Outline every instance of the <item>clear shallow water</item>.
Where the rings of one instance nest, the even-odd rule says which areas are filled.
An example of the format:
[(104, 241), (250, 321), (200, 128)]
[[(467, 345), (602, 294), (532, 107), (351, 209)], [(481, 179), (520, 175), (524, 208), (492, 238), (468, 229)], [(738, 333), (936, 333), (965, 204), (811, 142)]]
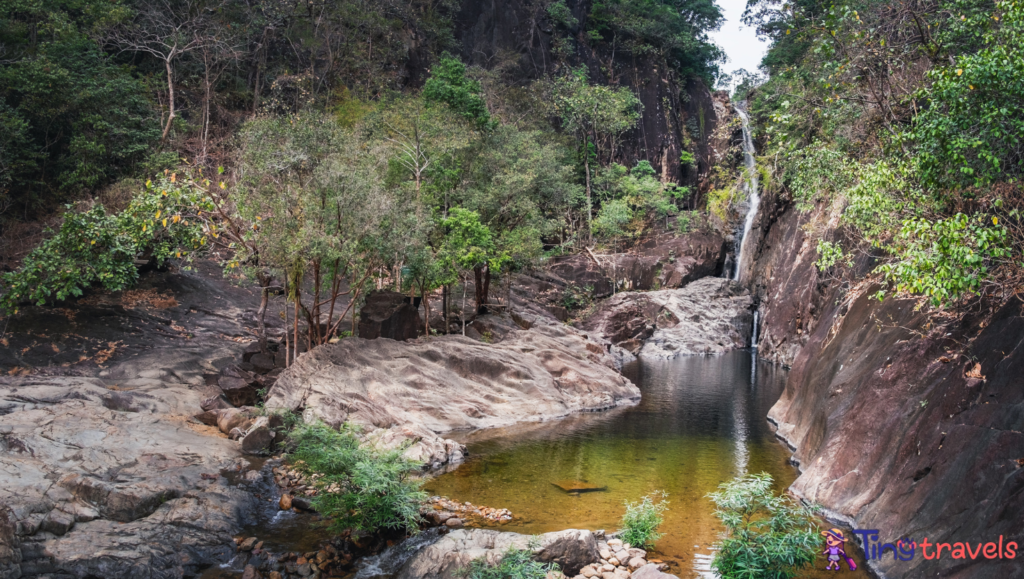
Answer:
[[(468, 433), (461, 438), (471, 452), (469, 460), (457, 469), (425, 483), (428, 492), (479, 505), (510, 509), (516, 517), (500, 529), (531, 534), (574, 528), (615, 530), (624, 511), (623, 501), (634, 501), (656, 489), (669, 493), (670, 506), (654, 556), (675, 564), (671, 571), (681, 577), (711, 577), (709, 566), (714, 544), (723, 532), (705, 495), (734, 476), (752, 472), (771, 473), (780, 492), (790, 485), (799, 473), (787, 461), (790, 453), (775, 437), (765, 416), (784, 388), (785, 372), (771, 365), (757, 362), (749, 350), (714, 357), (683, 357), (667, 361), (641, 360), (623, 370), (643, 391), (640, 405), (601, 413), (578, 414), (558, 421)], [(571, 495), (552, 483), (574, 479), (605, 490)], [(806, 576), (835, 576), (823, 571)], [(843, 576), (867, 576), (844, 571)]]

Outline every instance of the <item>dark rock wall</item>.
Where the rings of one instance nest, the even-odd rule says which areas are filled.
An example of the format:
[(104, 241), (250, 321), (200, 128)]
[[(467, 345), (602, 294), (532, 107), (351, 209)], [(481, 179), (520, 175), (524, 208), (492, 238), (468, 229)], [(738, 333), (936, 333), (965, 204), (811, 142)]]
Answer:
[[(831, 514), (863, 529), (878, 529), (883, 543), (905, 535), (917, 541), (986, 543), (1015, 541), (1024, 548), (1024, 387), (1024, 318), (1020, 301), (957, 322), (926, 315), (915, 300), (873, 299), (877, 286), (843, 284), (818, 273), (813, 264), (817, 255), (804, 229), (829, 225), (829, 208), (801, 215), (785, 202), (765, 198), (757, 231), (759, 243), (753, 261), (751, 282), (761, 301), (761, 355), (792, 367), (785, 392), (770, 414), (782, 435), (793, 447), (802, 472), (791, 490), (824, 506)], [(891, 556), (871, 565), (885, 577), (1024, 577), (1024, 555), (1013, 559), (952, 559), (948, 550), (941, 559), (926, 560), (919, 549), (912, 561), (894, 561)], [(855, 265), (863, 273), (872, 267), (867, 258)]]
[[(586, 65), (594, 82), (630, 87), (643, 104), (643, 114), (637, 128), (627, 133), (615, 153), (615, 160), (630, 166), (643, 159), (650, 161), (663, 180), (684, 184), (697, 184), (701, 175), (707, 172), (713, 162), (709, 141), (718, 121), (710, 91), (701, 79), (680, 77), (660, 57), (635, 58), (622, 54), (606, 54), (590, 45), (583, 32), (590, 4), (585, 0), (568, 0), (567, 4), (578, 22), (577, 28), (568, 31), (555, 27), (547, 16), (547, 3), (528, 0), (465, 0), (455, 21), (455, 33), (464, 62), (488, 68), (511, 61), (517, 69), (513, 75), (524, 84), (547, 75), (559, 74), (561, 65), (553, 50), (553, 42), (560, 37), (571, 37), (576, 48), (571, 65)], [(699, 167), (684, 168), (679, 161), (688, 128)]]

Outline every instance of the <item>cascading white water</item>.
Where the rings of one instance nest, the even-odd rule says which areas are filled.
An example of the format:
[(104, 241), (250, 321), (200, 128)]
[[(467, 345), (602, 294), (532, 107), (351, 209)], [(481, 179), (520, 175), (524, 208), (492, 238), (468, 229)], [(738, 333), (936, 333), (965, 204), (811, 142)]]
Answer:
[(755, 349), (757, 348), (758, 338), (759, 311), (755, 310), (753, 314), (753, 320), (752, 335), (751, 340), (750, 347)]
[(749, 126), (749, 119), (747, 114), (737, 105), (735, 109), (741, 121), (743, 140), (743, 148), (746, 177), (744, 188), (747, 195), (748, 208), (739, 242), (739, 249), (736, 255), (733, 279), (739, 281), (742, 274), (748, 236), (758, 209), (760, 200), (758, 178), (756, 171), (755, 151)]

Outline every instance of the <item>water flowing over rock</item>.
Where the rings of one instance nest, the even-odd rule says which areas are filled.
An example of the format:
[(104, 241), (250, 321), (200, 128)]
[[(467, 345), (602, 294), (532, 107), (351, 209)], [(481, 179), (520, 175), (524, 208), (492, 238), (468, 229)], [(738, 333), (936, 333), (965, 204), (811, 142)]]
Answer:
[(629, 354), (655, 358), (670, 358), (681, 355), (698, 355), (718, 354), (747, 346), (752, 326), (752, 298), (747, 290), (729, 280), (718, 278), (704, 278), (679, 289), (654, 291), (645, 293), (631, 292), (617, 294), (599, 306), (596, 312), (583, 323), (582, 327), (597, 337)]
[(482, 558), (490, 564), (498, 563), (505, 551), (512, 547), (532, 551), (537, 561), (558, 563), (564, 573), (571, 578), (584, 566), (600, 558), (595, 537), (591, 531), (573, 529), (540, 535), (534, 544), (531, 536), (480, 529), (464, 529), (449, 533), (438, 541), (419, 550), (395, 575), (396, 579), (458, 579), (460, 572), (474, 560)]
[(406, 452), (435, 466), (451, 459), (440, 454), (456, 448), (435, 434), (458, 429), (496, 427), (523, 421), (540, 421), (583, 411), (603, 409), (636, 402), (640, 396), (638, 388), (615, 371), (609, 353), (574, 330), (553, 321), (538, 320), (531, 330), (513, 329), (499, 344), (487, 344), (460, 336), (445, 336), (400, 343), (388, 340), (347, 339), (313, 350), (282, 374), (269, 394), (266, 406), (270, 409), (302, 410), (335, 426), (346, 421), (362, 425), (370, 430), (391, 430), (388, 434), (370, 433), (393, 445), (401, 438), (411, 439), (415, 444)]

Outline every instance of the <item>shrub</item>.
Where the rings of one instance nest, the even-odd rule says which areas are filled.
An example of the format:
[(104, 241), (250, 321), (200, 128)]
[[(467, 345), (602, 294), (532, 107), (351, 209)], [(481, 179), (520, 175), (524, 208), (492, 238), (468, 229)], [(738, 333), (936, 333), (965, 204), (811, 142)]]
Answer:
[(493, 566), (488, 564), (484, 558), (475, 559), (465, 571), (465, 576), (469, 579), (543, 579), (551, 572), (556, 572), (560, 570), (558, 565), (554, 563), (543, 563), (533, 560), (531, 551), (520, 549), (512, 546), (503, 553), (500, 563)]
[(626, 512), (621, 520), (622, 528), (620, 536), (623, 541), (639, 548), (647, 548), (664, 535), (656, 531), (663, 521), (663, 514), (668, 508), (668, 502), (664, 500), (667, 495), (664, 491), (656, 491), (644, 497), (637, 503), (625, 502)]
[(592, 296), (593, 288), (589, 286), (582, 288), (573, 283), (569, 283), (564, 290), (562, 297), (562, 306), (568, 310), (578, 310), (588, 307), (592, 301)]
[(139, 256), (152, 257), (160, 265), (172, 258), (188, 257), (205, 249), (208, 235), (218, 235), (202, 222), (197, 213), (212, 210), (213, 204), (198, 184), (184, 179), (178, 180), (174, 174), (155, 183), (147, 181), (144, 189), (135, 196), (125, 210), (115, 215), (109, 214), (100, 203), (85, 211), (78, 211), (68, 206), (60, 230), (33, 250), (25, 259), (20, 270), (2, 275), (2, 282), (6, 290), (0, 301), (0, 308), (9, 313), (17, 313), (19, 303), (26, 300), (41, 306), (51, 297), (59, 300), (82, 295), (84, 290), (95, 283), (112, 292), (131, 287), (139, 276), (133, 261)]
[(418, 508), (427, 496), (419, 490), (420, 482), (410, 480), (410, 475), (419, 469), (420, 464), (403, 457), (404, 448), (385, 451), (379, 451), (361, 444), (353, 429), (346, 424), (336, 430), (320, 422), (298, 426), (290, 435), (290, 442), (294, 447), (291, 456), (297, 468), (307, 474), (319, 474), (315, 483), (319, 492), (311, 503), (317, 512), (331, 520), (331, 528), (335, 531), (350, 529), (370, 533), (386, 530), (403, 530), (411, 533), (417, 531), (420, 518)]
[(821, 540), (813, 517), (814, 510), (798, 504), (785, 496), (776, 496), (772, 491), (772, 477), (765, 473), (744, 476), (722, 484), (719, 491), (708, 496), (717, 506), (716, 515), (726, 527), (727, 535), (712, 563), (712, 567), (724, 579), (789, 579), (796, 576), (801, 569), (814, 561)]

